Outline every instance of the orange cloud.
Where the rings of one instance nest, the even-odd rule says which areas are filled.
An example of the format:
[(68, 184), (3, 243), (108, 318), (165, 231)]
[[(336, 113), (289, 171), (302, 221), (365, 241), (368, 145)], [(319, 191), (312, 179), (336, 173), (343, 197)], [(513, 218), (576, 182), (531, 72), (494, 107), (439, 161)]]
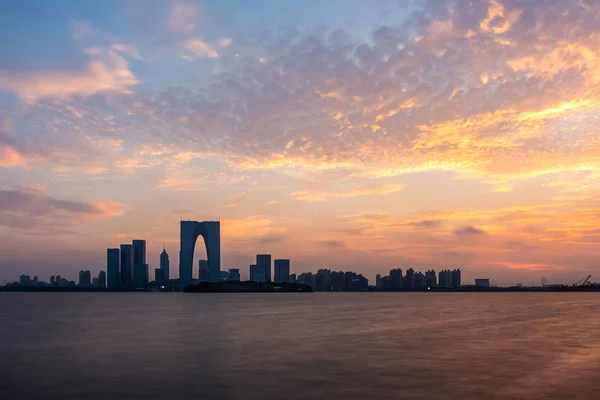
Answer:
[(95, 211), (96, 215), (95, 216), (109, 217), (122, 216), (125, 212), (127, 208), (123, 203), (112, 201), (97, 201), (91, 203), (91, 208)]
[(268, 217), (261, 215), (255, 215), (243, 218), (225, 218), (221, 220), (221, 231), (224, 238), (243, 241), (246, 240), (253, 240), (275, 234), (280, 234), (286, 231), (285, 229), (275, 226), (273, 222)]
[(0, 145), (0, 167), (10, 168), (11, 167), (19, 166), (23, 167), (27, 165), (27, 164), (23, 156), (13, 148), (7, 145)]
[(74, 96), (89, 96), (93, 94), (110, 92), (125, 93), (130, 92), (132, 87), (140, 83), (129, 69), (127, 61), (113, 50), (105, 53), (98, 49), (89, 49), (88, 52), (93, 58), (82, 71), (67, 72), (63, 71), (53, 72), (40, 72), (33, 74), (0, 71), (0, 87), (16, 93), (27, 103), (32, 104), (43, 98), (55, 98), (68, 99)]
[(315, 191), (311, 190), (294, 192), (290, 194), (296, 199), (306, 201), (323, 201), (332, 198), (340, 198), (361, 196), (368, 195), (388, 194), (398, 192), (403, 189), (403, 185), (399, 184), (382, 184), (378, 185), (368, 185), (339, 192), (321, 191)]

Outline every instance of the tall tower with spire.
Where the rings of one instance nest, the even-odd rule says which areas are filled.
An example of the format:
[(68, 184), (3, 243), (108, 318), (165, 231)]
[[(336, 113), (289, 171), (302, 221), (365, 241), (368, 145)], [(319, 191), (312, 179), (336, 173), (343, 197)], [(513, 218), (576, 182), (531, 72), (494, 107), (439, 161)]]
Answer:
[(168, 281), (170, 276), (169, 259), (168, 253), (167, 253), (165, 248), (165, 244), (164, 243), (162, 252), (160, 255), (160, 268), (163, 272), (164, 276), (163, 274), (165, 280)]

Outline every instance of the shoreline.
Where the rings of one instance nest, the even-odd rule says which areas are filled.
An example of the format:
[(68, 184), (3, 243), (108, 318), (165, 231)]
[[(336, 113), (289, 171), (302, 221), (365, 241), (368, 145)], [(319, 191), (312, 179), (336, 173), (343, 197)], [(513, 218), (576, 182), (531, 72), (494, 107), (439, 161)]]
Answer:
[[(563, 287), (506, 287), (484, 288), (471, 287), (459, 288), (406, 289), (380, 289), (358, 290), (347, 289), (331, 290), (313, 290), (310, 292), (327, 293), (371, 293), (375, 292), (382, 293), (498, 293), (517, 292), (538, 293), (585, 292), (600, 292), (600, 286), (574, 287), (565, 286)], [(12, 287), (0, 287), (0, 292), (36, 292), (47, 293), (51, 292), (70, 293), (76, 292), (95, 293), (166, 293), (170, 292), (183, 293), (187, 290), (129, 289), (82, 288), (72, 287), (22, 287), (14, 286)], [(192, 290), (187, 293), (298, 293), (297, 291), (279, 290), (260, 290), (254, 291), (232, 290), (217, 290), (195, 291)]]

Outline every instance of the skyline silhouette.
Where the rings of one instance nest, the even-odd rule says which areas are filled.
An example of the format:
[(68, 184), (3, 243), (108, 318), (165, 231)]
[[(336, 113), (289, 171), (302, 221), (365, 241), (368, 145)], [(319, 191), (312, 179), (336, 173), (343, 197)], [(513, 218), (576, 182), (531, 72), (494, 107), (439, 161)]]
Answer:
[[(144, 237), (152, 275), (164, 243), (170, 251), (175, 274), (180, 232), (174, 219), (207, 220), (222, 218), (220, 265), (244, 270), (255, 254), (266, 253), (293, 259), (295, 270), (306, 271), (324, 268), (355, 271), (374, 281), (376, 274), (396, 267), (422, 271), (461, 268), (467, 280), (492, 276), (498, 284), (538, 284), (542, 275), (552, 282), (570, 282), (585, 275), (600, 275), (600, 156), (599, 135), (600, 3), (588, 1), (445, 0), (425, 2), (337, 0), (292, 2), (192, 1), (82, 2), (28, 0), (26, 8), (17, 1), (2, 3), (0, 23), (0, 282), (23, 274), (75, 276), (82, 268), (99, 271), (105, 263), (103, 249)], [(200, 256), (191, 260), (194, 272)]]

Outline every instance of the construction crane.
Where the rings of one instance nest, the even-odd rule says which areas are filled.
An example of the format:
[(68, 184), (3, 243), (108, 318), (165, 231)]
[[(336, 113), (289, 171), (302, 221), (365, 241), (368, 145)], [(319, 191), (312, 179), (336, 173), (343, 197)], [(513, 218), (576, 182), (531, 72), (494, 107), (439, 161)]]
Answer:
[(580, 280), (574, 283), (573, 286), (584, 286), (590, 284), (591, 275), (589, 275), (583, 279)]

